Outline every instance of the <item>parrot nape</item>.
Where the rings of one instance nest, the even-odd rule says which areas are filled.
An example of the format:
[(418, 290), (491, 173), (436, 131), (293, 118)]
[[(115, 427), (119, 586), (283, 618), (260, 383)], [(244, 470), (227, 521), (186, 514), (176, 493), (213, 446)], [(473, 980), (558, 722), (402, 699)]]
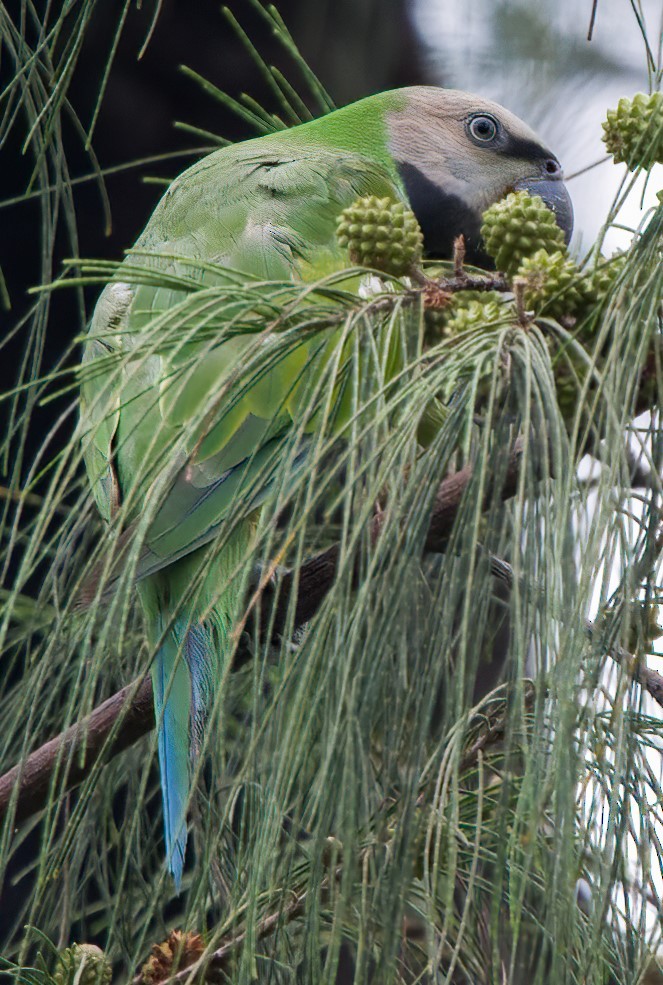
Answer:
[[(233, 532), (219, 552), (209, 549), (229, 519), (238, 472), (258, 474), (262, 455), (290, 426), (288, 392), (293, 384), (288, 365), (256, 383), (224, 417), (222, 405), (203, 440), (194, 433), (183, 457), (163, 463), (175, 436), (185, 434), (187, 424), (227, 381), (247, 341), (236, 336), (203, 355), (172, 398), (168, 384), (178, 368), (157, 346), (148, 358), (130, 360), (145, 328), (182, 301), (183, 290), (124, 275), (122, 266), (98, 299), (84, 347), (83, 368), (100, 367), (82, 378), (81, 406), (85, 464), (100, 513), (110, 523), (125, 500), (148, 502), (154, 493), (148, 481), (152, 461), (161, 476), (169, 469), (169, 487), (160, 512), (145, 534), (145, 545), (137, 565), (137, 586), (150, 643), (156, 651), (152, 672), (162, 789), (167, 863), (179, 892), (187, 842), (187, 803), (208, 709), (227, 668), (240, 588), (231, 581), (219, 597), (218, 586), (249, 549), (256, 515), (233, 516)], [(166, 191), (125, 264), (144, 263), (164, 277), (179, 269), (177, 257), (200, 261), (196, 274), (204, 284), (221, 267), (235, 276), (273, 281), (311, 282), (348, 264), (334, 234), (338, 214), (362, 195), (388, 196), (410, 205), (423, 231), (425, 257), (450, 259), (455, 237), (464, 235), (468, 261), (485, 264), (479, 234), (483, 210), (515, 189), (539, 195), (553, 210), (568, 239), (572, 229), (572, 210), (558, 159), (520, 119), (496, 104), (464, 92), (433, 87), (412, 87), (376, 94), (313, 121), (215, 151), (178, 176)], [(128, 356), (119, 375), (103, 371), (110, 354), (121, 352)], [(182, 609), (177, 605), (198, 576), (201, 583), (197, 596)]]

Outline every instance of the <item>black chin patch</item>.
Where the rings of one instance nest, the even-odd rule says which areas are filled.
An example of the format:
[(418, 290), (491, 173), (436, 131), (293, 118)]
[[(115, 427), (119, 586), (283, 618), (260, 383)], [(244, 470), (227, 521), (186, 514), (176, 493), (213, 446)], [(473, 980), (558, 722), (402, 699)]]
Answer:
[(490, 269), (494, 268), (494, 263), (483, 250), (480, 237), (481, 216), (468, 206), (459, 196), (446, 193), (413, 165), (401, 161), (397, 165), (411, 207), (423, 232), (425, 254), (432, 259), (450, 259), (453, 255), (453, 241), (461, 233), (465, 239), (467, 263)]

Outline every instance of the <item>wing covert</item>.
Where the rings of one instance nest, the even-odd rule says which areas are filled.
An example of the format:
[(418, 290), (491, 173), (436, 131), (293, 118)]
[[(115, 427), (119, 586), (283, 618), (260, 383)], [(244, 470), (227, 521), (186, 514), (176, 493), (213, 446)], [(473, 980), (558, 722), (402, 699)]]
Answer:
[[(176, 313), (185, 306), (188, 291), (149, 283), (125, 284), (120, 266), (117, 282), (107, 286), (98, 303), (83, 354), (86, 371), (101, 357), (100, 327), (109, 330), (118, 320), (107, 315), (119, 291), (125, 303), (121, 316), (121, 366), (106, 387), (113, 390), (113, 413), (104, 417), (90, 412), (89, 386), (83, 386), (83, 411), (92, 436), (85, 459), (91, 475), (116, 470), (120, 495), (140, 503), (163, 468), (171, 469), (172, 484), (147, 541), (153, 558), (141, 573), (156, 570), (213, 538), (240, 487), (253, 489), (248, 503), (255, 508), (267, 493), (291, 421), (293, 389), (319, 353), (330, 347), (307, 340), (253, 381), (239, 384), (235, 373), (256, 336), (237, 336), (215, 344), (209, 333), (190, 331), (178, 349)], [(156, 282), (160, 276), (184, 276), (204, 289), (220, 286), (225, 268), (260, 280), (313, 280), (345, 265), (345, 258), (336, 244), (335, 226), (338, 213), (361, 194), (403, 196), (381, 164), (362, 156), (318, 147), (288, 148), (281, 134), (217, 151), (173, 181), (125, 264), (127, 270), (146, 269)], [(103, 478), (97, 499), (107, 520), (111, 513)], [(170, 343), (159, 344), (159, 319), (169, 327)]]

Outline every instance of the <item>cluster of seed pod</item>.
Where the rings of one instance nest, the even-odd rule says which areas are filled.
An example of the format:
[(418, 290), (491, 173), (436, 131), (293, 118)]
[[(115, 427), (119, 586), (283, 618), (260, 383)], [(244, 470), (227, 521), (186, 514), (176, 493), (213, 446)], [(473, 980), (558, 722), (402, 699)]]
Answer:
[(351, 263), (372, 268), (397, 277), (404, 276), (420, 263), (423, 245), (423, 238), (421, 230), (414, 214), (404, 203), (387, 197), (366, 196), (360, 198), (341, 212), (337, 225), (337, 237), (339, 245), (348, 250)]
[(608, 111), (606, 120), (603, 124), (603, 142), (616, 163), (626, 163), (629, 169), (633, 171), (639, 168), (649, 170), (657, 163), (663, 163), (663, 92), (655, 92), (650, 95), (638, 92), (632, 99), (624, 98), (620, 99), (616, 109)]
[(98, 946), (86, 943), (75, 943), (59, 952), (53, 976), (56, 985), (89, 985), (110, 985), (112, 974), (112, 967), (104, 953)]
[[(602, 259), (582, 269), (570, 255), (553, 212), (540, 197), (524, 191), (514, 191), (485, 211), (481, 231), (484, 248), (521, 300), (518, 313), (511, 296), (490, 291), (431, 292), (430, 298), (424, 293), (427, 336), (431, 343), (470, 332), (503, 326), (523, 315), (554, 319), (569, 327), (577, 324), (577, 342), (592, 346), (598, 318), (591, 317), (616, 286), (624, 268), (624, 256)], [(408, 274), (421, 263), (423, 238), (415, 216), (402, 202), (372, 196), (359, 199), (340, 215), (337, 230), (339, 244), (348, 250), (351, 261), (399, 277)], [(655, 162), (663, 162), (663, 92), (650, 95), (639, 93), (632, 99), (621, 99), (616, 109), (609, 111), (603, 127), (605, 144), (616, 162), (625, 162), (630, 169), (651, 168)], [(560, 408), (565, 417), (573, 413), (588, 367), (579, 347), (576, 352), (568, 350), (562, 360), (555, 359), (555, 374)]]

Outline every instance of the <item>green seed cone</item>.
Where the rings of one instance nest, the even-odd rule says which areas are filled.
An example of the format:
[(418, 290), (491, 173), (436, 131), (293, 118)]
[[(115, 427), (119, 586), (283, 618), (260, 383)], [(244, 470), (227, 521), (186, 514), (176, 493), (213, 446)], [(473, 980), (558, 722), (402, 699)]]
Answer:
[(437, 341), (448, 336), (447, 323), (460, 310), (467, 307), (470, 302), (486, 303), (490, 301), (499, 302), (502, 296), (498, 291), (458, 291), (454, 294), (447, 295), (446, 303), (432, 307), (425, 305), (424, 310), (427, 337), (431, 340)]
[(456, 292), (453, 296), (450, 314), (463, 308), (467, 308), (471, 302), (476, 302), (486, 304), (490, 302), (500, 304), (504, 295), (498, 291), (483, 291), (466, 289)]
[(578, 333), (578, 338), (590, 345), (601, 323), (600, 313), (606, 299), (613, 291), (624, 268), (626, 260), (625, 254), (620, 254), (608, 260), (602, 258), (596, 265), (583, 271), (581, 281), (576, 285), (578, 290), (584, 295), (584, 302), (580, 309), (575, 313), (579, 320)]
[(626, 254), (619, 254), (607, 260), (602, 260), (589, 270), (584, 272), (585, 285), (584, 290), (588, 297), (596, 304), (600, 303), (613, 288), (624, 268), (626, 260)]
[(525, 282), (525, 307), (537, 313), (543, 313), (558, 319), (564, 315), (578, 316), (587, 310), (592, 300), (587, 279), (583, 278), (575, 262), (560, 251), (549, 253), (542, 249), (532, 256), (524, 258), (516, 275)]
[[(489, 331), (498, 327), (504, 327), (512, 316), (515, 322), (515, 311), (512, 304), (503, 302), (503, 296), (498, 292), (475, 292), (470, 290), (456, 293), (449, 307), (439, 312), (425, 312), (427, 334), (434, 344), (443, 338), (450, 340), (452, 344), (455, 337), (468, 332)], [(490, 391), (493, 368), (493, 359), (489, 357), (481, 360), (480, 380), (475, 397), (478, 406), (482, 404)], [(439, 396), (445, 403), (449, 401), (458, 387), (469, 380), (474, 374), (474, 370), (466, 366), (460, 374), (449, 375)], [(437, 317), (436, 323), (431, 326), (428, 320), (431, 313)], [(482, 300), (474, 299), (476, 293)]]
[(53, 977), (57, 985), (73, 985), (74, 980), (78, 975), (78, 985), (110, 985), (112, 974), (112, 969), (110, 963), (101, 949), (95, 945), (86, 943), (80, 944), (75, 943), (60, 952)]
[(649, 170), (656, 163), (663, 163), (663, 93), (657, 92), (650, 94), (638, 93), (631, 99), (621, 98), (616, 109), (607, 111), (607, 120), (602, 124), (604, 133), (602, 138), (608, 151), (616, 163), (626, 163), (630, 170), (635, 170), (639, 167)]
[(420, 263), (423, 249), (423, 236), (414, 214), (404, 203), (388, 198), (379, 198), (375, 196), (367, 196), (358, 199), (340, 214), (337, 224), (337, 239), (340, 246), (347, 249), (352, 263), (377, 269), (394, 276), (403, 276)]
[[(461, 299), (454, 315), (450, 318), (446, 328), (447, 334), (452, 337), (462, 333), (475, 332), (488, 332), (505, 328), (511, 323), (516, 324), (516, 312), (513, 304), (502, 300), (502, 295), (498, 294), (499, 300), (489, 299), (485, 295), (483, 300)], [(478, 357), (478, 362), (468, 375), (473, 376), (478, 369), (478, 378), (476, 382), (475, 409), (481, 412), (488, 402), (492, 388), (496, 354), (491, 348), (491, 352)], [(500, 371), (497, 387), (497, 398), (500, 402), (506, 395), (507, 377)]]
[(547, 207), (539, 196), (533, 196), (524, 191), (511, 193), (488, 208), (484, 214), (481, 234), (486, 251), (494, 259), (498, 269), (510, 275), (515, 274), (524, 258), (531, 256), (541, 249), (549, 253), (566, 250), (563, 232), (557, 224), (553, 211)]
[(447, 305), (443, 307), (426, 307), (424, 313), (428, 339), (436, 342), (455, 333), (454, 329), (450, 332), (447, 328), (449, 321), (453, 319), (457, 313), (468, 308), (470, 303), (486, 304), (491, 303), (500, 304), (502, 297), (499, 291), (462, 290), (457, 292), (452, 295)]
[[(561, 415), (566, 425), (570, 428), (574, 420), (589, 370), (588, 364), (581, 351), (574, 346), (568, 344), (558, 339), (548, 338), (548, 345), (551, 356), (556, 389), (557, 401)], [(588, 399), (586, 394), (584, 400)]]
[(446, 322), (444, 334), (449, 337), (470, 331), (505, 323), (504, 322), (509, 310), (507, 306), (494, 300), (480, 301), (471, 299), (454, 306)]

